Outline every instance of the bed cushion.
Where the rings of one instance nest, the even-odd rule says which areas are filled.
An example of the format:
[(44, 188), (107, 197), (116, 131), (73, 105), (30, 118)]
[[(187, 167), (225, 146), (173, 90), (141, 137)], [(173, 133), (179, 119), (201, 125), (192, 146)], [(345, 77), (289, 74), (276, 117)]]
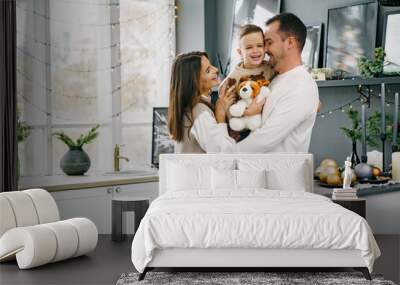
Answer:
[(275, 168), (271, 168), (266, 171), (267, 175), (268, 189), (279, 190), (302, 191), (306, 191), (305, 186), (304, 188), (305, 182), (305, 178), (304, 163), (297, 163), (293, 164), (288, 164), (284, 165), (284, 164), (279, 165)]
[[(231, 160), (222, 160), (211, 163), (206, 161), (198, 163), (198, 161), (194, 162), (182, 159), (182, 160), (169, 161), (167, 170), (166, 188), (167, 192), (172, 191), (184, 191), (197, 189), (198, 190), (208, 190), (212, 189), (212, 169), (222, 170), (221, 173), (227, 173), (235, 168), (235, 161)], [(223, 184), (227, 183), (219, 180)]]
[(238, 170), (236, 171), (237, 175), (237, 188), (241, 189), (242, 188), (268, 188), (266, 172), (263, 168), (262, 170)]
[(264, 170), (266, 175), (266, 188), (273, 190), (306, 191), (306, 182), (307, 168), (303, 160), (289, 159), (281, 159), (277, 160), (267, 159), (237, 159), (238, 170), (257, 171)]
[(236, 170), (228, 169), (220, 169), (212, 166), (211, 171), (211, 189), (215, 191), (222, 190), (230, 190), (232, 191), (237, 189), (236, 176)]
[(225, 191), (223, 192), (232, 191), (237, 191), (242, 189), (255, 188), (267, 188), (266, 177), (266, 170), (243, 170), (219, 169), (212, 166), (211, 175), (211, 189), (214, 191)]

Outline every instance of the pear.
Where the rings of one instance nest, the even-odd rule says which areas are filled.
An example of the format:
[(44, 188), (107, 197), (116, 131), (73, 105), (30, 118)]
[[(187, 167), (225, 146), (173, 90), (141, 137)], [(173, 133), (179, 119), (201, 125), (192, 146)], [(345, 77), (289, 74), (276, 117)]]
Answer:
[(327, 166), (338, 167), (338, 166), (337, 162), (333, 159), (329, 158), (325, 158), (320, 164), (322, 166)]
[(332, 185), (341, 185), (342, 183), (342, 181), (339, 175), (337, 174), (329, 174), (327, 177), (327, 184)]
[(382, 173), (380, 169), (381, 168), (376, 167), (372, 167), (372, 175), (375, 177), (380, 176)]
[(321, 171), (319, 177), (320, 181), (327, 183), (327, 177), (332, 174), (335, 175), (339, 176), (339, 171), (337, 167), (329, 166), (324, 166), (326, 167), (321, 167)]

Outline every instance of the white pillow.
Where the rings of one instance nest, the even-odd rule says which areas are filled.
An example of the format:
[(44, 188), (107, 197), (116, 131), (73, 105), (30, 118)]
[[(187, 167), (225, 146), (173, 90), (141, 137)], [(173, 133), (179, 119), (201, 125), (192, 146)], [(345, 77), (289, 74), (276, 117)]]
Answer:
[(198, 190), (212, 190), (212, 169), (217, 169), (222, 171), (220, 172), (228, 172), (234, 169), (235, 163), (233, 160), (228, 161), (222, 160), (214, 161), (192, 161), (183, 159), (169, 162), (168, 163), (166, 182), (166, 191), (175, 191)]
[(239, 190), (242, 188), (266, 188), (267, 185), (266, 180), (266, 171), (264, 170), (255, 171), (251, 170), (233, 170), (219, 169), (212, 167), (212, 189), (215, 191), (224, 191), (228, 190), (232, 191)]
[(236, 190), (236, 170), (228, 169), (221, 169), (213, 167), (212, 168), (211, 175), (212, 177), (211, 182), (212, 180), (211, 186), (212, 190), (217, 190), (215, 191), (222, 190)]
[(211, 180), (210, 173), (211, 167), (204, 166), (200, 167), (190, 166), (184, 164), (171, 162), (170, 161), (168, 170), (167, 187), (167, 191), (183, 191), (197, 189), (210, 189), (211, 185)]
[(238, 189), (243, 188), (267, 188), (267, 181), (266, 172), (263, 168), (263, 170), (238, 170), (236, 171), (237, 177), (237, 187)]
[(274, 168), (271, 168), (266, 171), (267, 175), (267, 189), (278, 190), (301, 191), (306, 191), (305, 187), (306, 183), (305, 178), (305, 163), (296, 163), (288, 165), (282, 166), (278, 166)]
[(238, 159), (237, 163), (239, 170), (256, 171), (260, 171), (260, 169), (264, 169), (266, 172), (266, 188), (273, 190), (306, 191), (306, 174), (307, 172), (305, 160), (283, 159)]

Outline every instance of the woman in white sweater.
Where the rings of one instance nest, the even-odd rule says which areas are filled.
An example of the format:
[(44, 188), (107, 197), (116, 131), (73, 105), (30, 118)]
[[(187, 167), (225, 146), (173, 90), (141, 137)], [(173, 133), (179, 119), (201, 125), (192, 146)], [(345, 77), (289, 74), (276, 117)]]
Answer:
[(168, 116), (168, 126), (172, 137), (176, 142), (175, 153), (192, 153), (229, 152), (235, 144), (235, 140), (228, 135), (226, 120), (226, 115), (227, 111), (234, 101), (235, 95), (233, 91), (234, 86), (227, 90), (222, 88), (214, 109), (210, 98), (211, 89), (219, 84), (218, 69), (211, 65), (205, 52), (191, 52), (177, 56), (173, 64), (171, 75)]

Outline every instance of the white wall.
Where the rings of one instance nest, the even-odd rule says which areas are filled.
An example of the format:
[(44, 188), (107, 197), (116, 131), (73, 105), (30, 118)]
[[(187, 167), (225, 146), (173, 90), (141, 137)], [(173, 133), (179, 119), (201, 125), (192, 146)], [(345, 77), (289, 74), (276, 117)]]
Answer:
[(217, 30), (216, 51), (220, 54), (222, 63), (225, 66), (228, 60), (230, 53), (230, 49), (232, 37), (232, 30), (234, 10), (234, 1), (230, 0), (217, 0)]
[(177, 0), (176, 3), (178, 7), (177, 13), (178, 17), (176, 23), (177, 50), (177, 54), (184, 53), (192, 51), (205, 51), (205, 25), (204, 4), (204, 0)]
[(372, 229), (374, 234), (399, 235), (400, 233), (400, 220), (397, 218), (400, 217), (400, 209), (399, 205), (400, 197), (400, 191), (395, 191), (397, 192), (384, 193), (377, 195), (372, 195), (361, 197), (366, 199), (366, 214), (367, 220)]

